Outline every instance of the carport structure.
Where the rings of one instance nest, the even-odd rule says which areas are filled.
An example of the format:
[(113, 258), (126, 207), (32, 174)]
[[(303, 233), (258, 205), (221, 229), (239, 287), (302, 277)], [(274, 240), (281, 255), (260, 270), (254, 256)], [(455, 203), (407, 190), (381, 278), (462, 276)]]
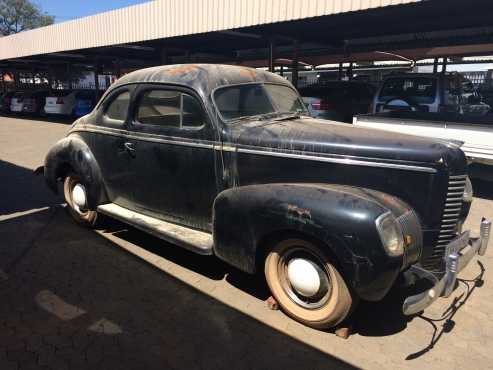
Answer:
[[(329, 63), (387, 60), (396, 60), (395, 54), (411, 59), (450, 57), (493, 54), (493, 1), (482, 0), (335, 0), (158, 0), (146, 3), (0, 38), (0, 76), (7, 72), (18, 80), (19, 72), (43, 76), (49, 80), (53, 68), (66, 69), (68, 74), (75, 69), (93, 70), (96, 75), (107, 72), (118, 75), (130, 70), (162, 64), (199, 62), (236, 64), (274, 69), (276, 64), (293, 69), (293, 83), (297, 84), (297, 71), (302, 62), (314, 66)], [(98, 89), (98, 78), (94, 82)]]

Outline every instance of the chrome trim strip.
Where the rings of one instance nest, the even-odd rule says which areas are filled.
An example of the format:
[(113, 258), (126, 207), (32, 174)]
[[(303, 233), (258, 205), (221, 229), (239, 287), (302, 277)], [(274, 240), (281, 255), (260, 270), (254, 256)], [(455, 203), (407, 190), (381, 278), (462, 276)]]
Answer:
[(427, 167), (380, 162), (373, 162), (348, 158), (342, 158), (324, 157), (315, 155), (301, 154), (244, 148), (230, 143), (223, 144), (215, 142), (201, 143), (166, 139), (154, 136), (146, 136), (150, 134), (133, 135), (125, 131), (109, 128), (104, 128), (92, 125), (85, 125), (80, 127), (76, 127), (69, 131), (69, 133), (78, 132), (90, 132), (107, 134), (127, 138), (133, 138), (153, 142), (168, 144), (202, 148), (232, 152), (237, 152), (258, 155), (271, 156), (296, 159), (301, 159), (322, 162), (344, 164), (369, 167), (386, 168), (408, 170), (429, 173), (436, 173), (437, 169)]
[(281, 157), (296, 159), (302, 159), (314, 161), (333, 163), (356, 165), (370, 167), (388, 168), (397, 169), (410, 170), (431, 173), (437, 173), (436, 169), (425, 167), (409, 165), (403, 165), (381, 162), (373, 162), (344, 158), (334, 158), (315, 156), (303, 154), (295, 154), (282, 152), (264, 151), (252, 149), (248, 149), (240, 147), (236, 150), (241, 153)]
[(179, 141), (170, 139), (166, 139), (161, 137), (151, 136), (148, 134), (138, 134), (138, 135), (126, 133), (125, 131), (118, 130), (114, 130), (110, 128), (105, 128), (103, 129), (99, 128), (85, 127), (83, 128), (76, 128), (72, 129), (69, 133), (78, 132), (85, 132), (100, 133), (119, 137), (140, 140), (151, 142), (192, 147), (210, 149), (214, 149), (214, 144), (210, 143), (206, 143), (187, 141)]

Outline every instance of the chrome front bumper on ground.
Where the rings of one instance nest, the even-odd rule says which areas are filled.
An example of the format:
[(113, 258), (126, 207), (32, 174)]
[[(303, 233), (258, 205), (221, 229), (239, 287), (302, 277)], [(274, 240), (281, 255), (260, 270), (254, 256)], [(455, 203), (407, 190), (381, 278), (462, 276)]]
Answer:
[(455, 287), (457, 275), (471, 260), (477, 254), (483, 256), (487, 250), (490, 235), (491, 225), (491, 221), (483, 219), (480, 226), (480, 238), (471, 238), (468, 230), (464, 232), (448, 244), (445, 259), (445, 275), (440, 279), (433, 273), (416, 266), (411, 267), (414, 273), (423, 278), (430, 280), (434, 282), (434, 286), (430, 289), (422, 293), (408, 297), (404, 302), (403, 307), (403, 313), (406, 315), (412, 315), (422, 311), (433, 303), (438, 297), (447, 297), (451, 294)]

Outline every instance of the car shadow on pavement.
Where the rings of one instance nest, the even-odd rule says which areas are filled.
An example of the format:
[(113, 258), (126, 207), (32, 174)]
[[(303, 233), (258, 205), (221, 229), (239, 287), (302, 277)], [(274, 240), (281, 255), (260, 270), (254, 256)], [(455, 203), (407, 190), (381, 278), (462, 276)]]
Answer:
[(184, 249), (148, 234), (117, 220), (104, 217), (104, 233), (109, 233), (125, 241), (136, 245), (167, 260), (214, 280), (221, 280), (225, 278), (228, 283), (258, 299), (264, 301), (269, 298), (270, 294), (263, 274), (251, 275), (243, 272), (225, 263), (215, 256), (202, 256)]
[(56, 196), (48, 189), (42, 176), (35, 176), (32, 170), (4, 161), (0, 160), (0, 217), (14, 213), (27, 211), (55, 205), (61, 203), (61, 198)]
[(422, 320), (426, 322), (430, 325), (432, 332), (429, 343), (420, 350), (410, 354), (405, 358), (407, 361), (414, 360), (425, 355), (432, 350), (443, 336), (444, 334), (451, 333), (455, 327), (455, 323), (453, 319), (456, 314), (467, 302), (475, 290), (483, 285), (483, 276), (485, 272), (485, 268), (480, 261), (476, 261), (479, 268), (479, 272), (475, 278), (468, 280), (458, 278), (455, 292), (454, 290), (455, 297), (447, 308), (446, 307), (440, 315), (433, 317), (424, 312), (411, 316), (407, 316), (402, 313), (402, 305), (406, 297), (421, 292), (431, 287), (426, 282), (418, 283), (412, 287), (408, 288), (399, 288), (397, 285), (381, 302), (364, 302), (358, 307), (351, 320), (354, 333), (364, 336), (376, 337), (393, 335), (407, 328), (408, 323), (414, 320)]
[(472, 182), (474, 194), (475, 197), (484, 199), (489, 200), (493, 200), (493, 181), (488, 181), (480, 179), (473, 179)]
[[(405, 360), (413, 360), (421, 357), (433, 349), (444, 334), (452, 332), (455, 326), (455, 322), (453, 318), (463, 305), (464, 306), (471, 296), (475, 289), (481, 287), (484, 283), (483, 276), (486, 270), (480, 261), (476, 261), (479, 268), (479, 273), (475, 278), (467, 280), (468, 279), (457, 279), (457, 285), (464, 290), (460, 295), (455, 297), (450, 305), (445, 310), (440, 317), (432, 317), (422, 314), (416, 317), (430, 324), (433, 329), (433, 331), (430, 343), (420, 350), (407, 356)], [(439, 329), (438, 325), (441, 325)]]
[(24, 368), (147, 369), (317, 369), (354, 369), (351, 365), (280, 332), (186, 284), (169, 274), (135, 258), (96, 233), (78, 225), (69, 218), (62, 207), (57, 206), (49, 209), (0, 222), (1, 250), (10, 250), (0, 261), (3, 277), (0, 281), (0, 365), (1, 370)]

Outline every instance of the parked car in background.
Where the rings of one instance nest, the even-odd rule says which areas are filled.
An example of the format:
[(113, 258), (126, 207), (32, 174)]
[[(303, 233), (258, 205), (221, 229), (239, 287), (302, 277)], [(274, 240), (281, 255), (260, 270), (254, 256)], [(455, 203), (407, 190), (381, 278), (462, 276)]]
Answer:
[(39, 114), (43, 112), (44, 105), (47, 94), (48, 96), (48, 91), (42, 90), (37, 90), (39, 91), (26, 92), (23, 97), (23, 105), (22, 112), (25, 113), (35, 114)]
[(15, 93), (15, 91), (9, 91), (2, 94), (0, 94), (0, 112), (5, 113), (9, 113), (10, 111), (11, 100)]
[(490, 106), (482, 102), (481, 96), (475, 89), (470, 81), (457, 73), (443, 74), (421, 73), (409, 73), (390, 76), (384, 80), (375, 97), (373, 114), (361, 115), (354, 118), (353, 123), (360, 126), (442, 139), (459, 141), (463, 143), (461, 147), (471, 162), (489, 166), (493, 165), (493, 117)]
[(378, 90), (373, 103), (373, 114), (393, 110), (403, 110), (434, 113), (452, 113), (483, 116), (490, 112), (491, 107), (483, 102), (481, 96), (470, 81), (458, 73), (407, 73), (392, 75), (384, 80)]
[(46, 102), (44, 108), (45, 113), (51, 115), (61, 115), (70, 116), (72, 115), (77, 117), (82, 116), (90, 112), (93, 108), (95, 103), (96, 97), (95, 91), (91, 90), (53, 90), (46, 99)]
[(312, 117), (325, 119), (344, 122), (352, 122), (353, 116), (357, 114), (368, 113), (375, 93), (375, 87), (369, 83), (354, 81), (328, 81), (322, 85), (312, 86), (298, 89)]
[(194, 64), (161, 66), (128, 73), (111, 86), (91, 113), (75, 121), (66, 137), (54, 145), (47, 155), (43, 172), (48, 185), (55, 193), (61, 181), (68, 211), (76, 221), (87, 226), (94, 226), (101, 212), (198, 254), (214, 255), (247, 273), (264, 273), (270, 290), (284, 312), (303, 323), (316, 328), (335, 327), (352, 312), (359, 300), (380, 301), (401, 281), (429, 280), (419, 293), (407, 297), (403, 305), (404, 315), (418, 314), (441, 296), (449, 296), (456, 286), (457, 274), (478, 254), (483, 256), (487, 249), (491, 224), (484, 218), (480, 225), (480, 236), (474, 239), (462, 226), (473, 201), (472, 186), (467, 174), (467, 161), (460, 147), (452, 142), (375, 130), (310, 117), (294, 87), (282, 77), (269, 72), (237, 66)]
[(77, 91), (69, 90), (53, 90), (46, 98), (44, 108), (44, 113), (51, 115), (72, 115), (76, 104), (76, 97)]
[(83, 116), (90, 113), (93, 109), (97, 101), (97, 95), (95, 90), (80, 90), (76, 95), (76, 102), (74, 110), (74, 116), (79, 117)]
[(22, 112), (24, 104), (23, 101), (25, 93), (26, 92), (20, 91), (18, 91), (12, 96), (10, 106), (10, 111), (14, 113), (17, 113)]
[(10, 108), (11, 112), (24, 113), (41, 113), (43, 108), (45, 99), (49, 91), (39, 90), (37, 91), (20, 91), (15, 93), (12, 98)]

